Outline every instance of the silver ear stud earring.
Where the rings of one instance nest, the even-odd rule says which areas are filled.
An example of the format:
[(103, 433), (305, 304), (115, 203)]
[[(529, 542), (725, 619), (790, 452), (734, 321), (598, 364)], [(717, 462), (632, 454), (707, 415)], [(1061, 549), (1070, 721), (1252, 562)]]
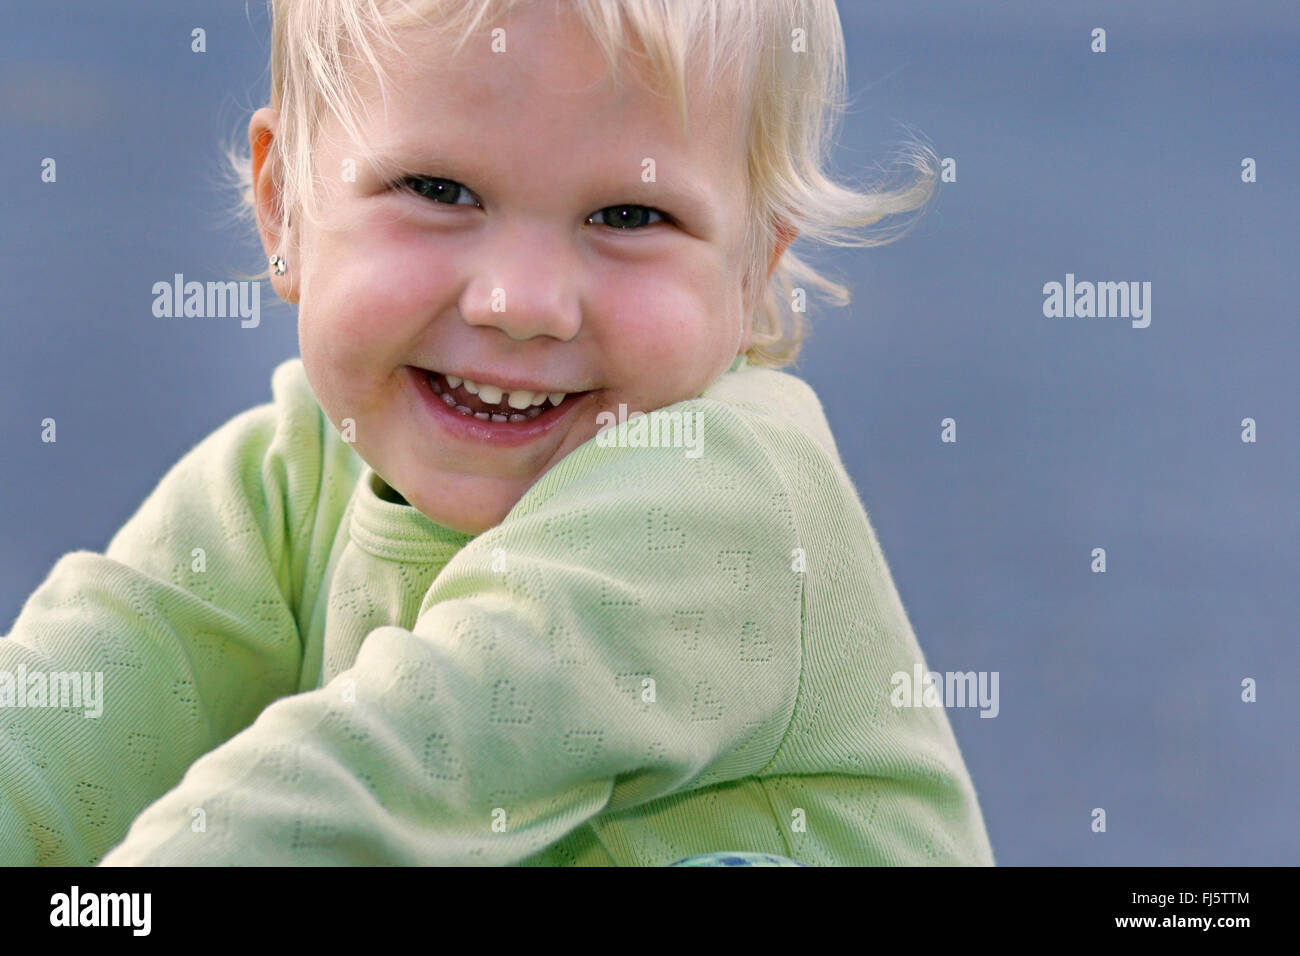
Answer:
[(269, 258), (269, 263), (272, 270), (276, 275), (283, 275), (286, 271), (286, 262), (280, 255), (274, 255)]

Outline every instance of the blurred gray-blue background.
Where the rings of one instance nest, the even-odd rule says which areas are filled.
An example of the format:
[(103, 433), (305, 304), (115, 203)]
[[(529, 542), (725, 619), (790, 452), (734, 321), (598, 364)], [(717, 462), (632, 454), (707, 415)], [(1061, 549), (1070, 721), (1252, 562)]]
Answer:
[[(855, 291), (847, 309), (814, 306), (814, 333), (795, 371), (818, 391), (932, 669), (1000, 672), (1000, 714), (949, 709), (1000, 864), (1167, 865), (1300, 863), (1298, 578), (1296, 253), (1300, 204), (1300, 6), (1292, 2), (1042, 3), (841, 2), (853, 103), (834, 152), (838, 174), (869, 177), (914, 131), (958, 167), (907, 236), (879, 249), (833, 250), (813, 257)], [(222, 187), (221, 144), (246, 140), (247, 115), (267, 98), (269, 29), (262, 4), (135, 0), (128, 4), (6, 5), (0, 32), (0, 170), (5, 192), (0, 235), (0, 429), (6, 485), (0, 522), (0, 628), (5, 630), (63, 552), (102, 549), (175, 460), (233, 414), (268, 400), (271, 369), (297, 351), (295, 313), (263, 285), (261, 324), (152, 316), (154, 281), (226, 279), (265, 262), (251, 230), (231, 218), (235, 195)], [(1115, 319), (1044, 318), (1042, 286), (1073, 273), (1079, 281), (1151, 281), (1151, 326)], [(58, 184), (41, 183), (41, 159), (57, 158)], [(1089, 52), (1092, 28), (1106, 28), (1108, 53)], [(58, 443), (40, 442), (40, 421), (57, 419)], [(957, 420), (957, 443), (939, 442), (941, 419)], [(1092, 807), (1106, 808), (1107, 833), (1090, 832)], [(206, 29), (207, 53), (190, 52), (190, 29)], [(1092, 548), (1106, 548), (1107, 573), (1090, 573)], [(1240, 702), (1244, 677), (1258, 681), (1258, 703)], [(1258, 421), (1258, 443), (1240, 441), (1244, 417)], [(1257, 161), (1258, 183), (1241, 182), (1242, 158)]]

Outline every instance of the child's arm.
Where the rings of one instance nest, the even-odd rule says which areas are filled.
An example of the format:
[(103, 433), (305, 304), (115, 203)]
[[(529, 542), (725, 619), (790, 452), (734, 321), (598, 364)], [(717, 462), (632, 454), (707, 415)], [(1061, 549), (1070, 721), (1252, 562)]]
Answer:
[[(137, 813), (175, 784), (190, 764), (243, 728), (271, 701), (296, 690), (302, 650), (295, 615), (310, 529), (318, 493), (322, 441), (319, 410), (276, 374), (276, 404), (250, 410), (218, 429), (177, 463), (101, 554), (79, 551), (63, 556), (25, 604), (7, 639), (0, 644), (0, 864), (92, 864), (123, 837)], [(77, 705), (59, 709), (43, 706), (48, 692)]]
[(138, 817), (125, 841), (106, 856), (104, 864), (504, 864), (521, 862), (603, 811), (625, 810), (681, 790), (757, 774), (775, 755), (794, 711), (801, 661), (801, 578), (789, 565), (795, 534), (780, 477), (728, 406), (700, 399), (677, 407), (705, 414), (704, 456), (686, 459), (682, 449), (602, 448), (590, 441), (562, 460), (535, 485), (502, 524), (475, 538), (438, 574), (411, 630), (386, 625), (369, 633), (353, 666), (323, 688), (274, 703), (246, 730), (195, 763), (181, 784)]

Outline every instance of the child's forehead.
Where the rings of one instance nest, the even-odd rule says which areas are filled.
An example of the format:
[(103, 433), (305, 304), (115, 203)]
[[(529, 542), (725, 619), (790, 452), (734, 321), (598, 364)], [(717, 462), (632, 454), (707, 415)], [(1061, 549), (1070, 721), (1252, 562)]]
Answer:
[(540, 16), (536, 13), (547, 4), (528, 5), (529, 15), (509, 17), (505, 26), (485, 28), (465, 36), (444, 23), (430, 21), (394, 32), (396, 47), (381, 55), (382, 89), (372, 70), (362, 70), (354, 79), (358, 95), (372, 104), (392, 95), (415, 98), (418, 104), (486, 111), (526, 102), (530, 111), (559, 109), (576, 101), (604, 106), (611, 112), (639, 116), (644, 123), (656, 120), (661, 127), (676, 127), (684, 136), (695, 123), (711, 123), (724, 116), (735, 117), (747, 101), (735, 69), (715, 70), (689, 57), (678, 76), (660, 71), (634, 36), (624, 36), (622, 50), (608, 52), (575, 16)]
[[(743, 118), (733, 111), (715, 109), (706, 113), (698, 101), (692, 102), (689, 128), (665, 99), (624, 96), (597, 98), (586, 95), (580, 101), (531, 88), (526, 97), (481, 94), (472, 99), (430, 102), (420, 81), (404, 95), (392, 99), (383, 115), (371, 113), (360, 149), (381, 168), (410, 169), (430, 167), (472, 175), (481, 185), (501, 187), (528, 179), (519, 171), (535, 169), (574, 180), (641, 178), (650, 159), (659, 173), (659, 188), (673, 193), (681, 204), (699, 205), (711, 193), (744, 175)], [(443, 90), (454, 95), (462, 87), (454, 85)], [(345, 136), (342, 146), (351, 152)]]

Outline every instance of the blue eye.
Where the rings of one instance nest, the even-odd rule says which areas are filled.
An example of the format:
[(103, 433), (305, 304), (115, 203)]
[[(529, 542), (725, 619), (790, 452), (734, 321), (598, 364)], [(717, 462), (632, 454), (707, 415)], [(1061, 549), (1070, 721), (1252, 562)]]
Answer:
[[(667, 217), (656, 209), (639, 205), (619, 205), (604, 208), (588, 219), (587, 223), (593, 223), (597, 216), (605, 216), (604, 225), (608, 225), (612, 228), (623, 230), (635, 230), (660, 221), (667, 221)], [(658, 220), (650, 220), (650, 216), (658, 216)]]
[(470, 204), (478, 205), (467, 188), (454, 181), (442, 178), (422, 176), (411, 176), (401, 180), (398, 185), (422, 197), (439, 203), (450, 204), (463, 204), (458, 202), (462, 197), (470, 198)]

